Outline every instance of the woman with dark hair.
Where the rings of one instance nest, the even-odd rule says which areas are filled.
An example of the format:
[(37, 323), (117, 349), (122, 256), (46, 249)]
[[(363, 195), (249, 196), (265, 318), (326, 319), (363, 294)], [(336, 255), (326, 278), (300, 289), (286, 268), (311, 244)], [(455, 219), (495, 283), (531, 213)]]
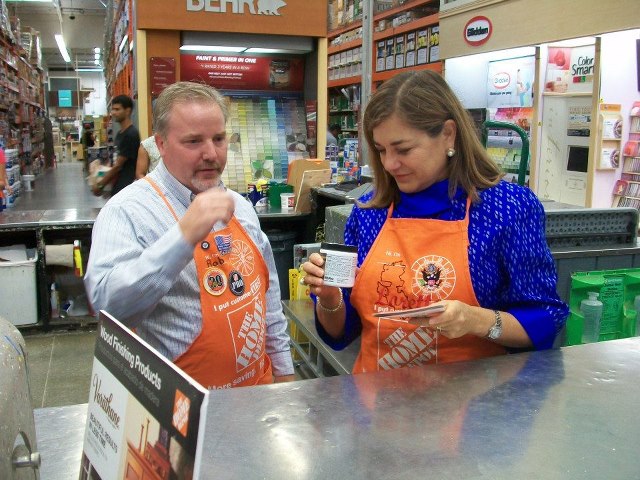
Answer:
[[(551, 348), (566, 319), (568, 308), (556, 294), (557, 277), (553, 260), (545, 239), (544, 210), (536, 196), (527, 188), (501, 181), (502, 172), (486, 153), (479, 140), (473, 122), (444, 79), (432, 71), (402, 73), (385, 82), (373, 96), (363, 116), (364, 131), (370, 153), (369, 163), (374, 175), (374, 189), (355, 205), (345, 228), (345, 244), (357, 245), (359, 271), (352, 291), (323, 285), (323, 258), (313, 253), (303, 267), (306, 275), (303, 279), (316, 298), (317, 327), (322, 337), (332, 348), (341, 349), (362, 332), (361, 351), (354, 367), (354, 373), (431, 363), (461, 361), (506, 353), (511, 348)], [(431, 316), (379, 318), (376, 314), (432, 305), (445, 309)]]

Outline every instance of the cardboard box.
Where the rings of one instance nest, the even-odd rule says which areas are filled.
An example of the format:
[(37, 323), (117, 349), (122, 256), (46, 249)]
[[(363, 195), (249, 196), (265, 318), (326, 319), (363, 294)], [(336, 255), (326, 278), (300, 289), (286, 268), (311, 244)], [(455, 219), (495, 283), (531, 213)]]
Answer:
[[(107, 173), (112, 167), (106, 166), (101, 164), (100, 160), (93, 160), (89, 165), (89, 174), (87, 177), (87, 181), (90, 188), (93, 188), (97, 181)], [(110, 184), (105, 186), (103, 190), (105, 192), (110, 192), (112, 185)]]

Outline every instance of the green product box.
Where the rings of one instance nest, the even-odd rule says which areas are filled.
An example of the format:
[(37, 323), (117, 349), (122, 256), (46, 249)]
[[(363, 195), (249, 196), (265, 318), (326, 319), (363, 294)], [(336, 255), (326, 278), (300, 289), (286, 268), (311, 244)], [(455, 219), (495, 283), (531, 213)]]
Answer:
[(572, 274), (570, 298), (569, 300), (570, 312), (566, 325), (566, 337), (564, 345), (582, 345), (582, 338), (584, 318), (580, 310), (581, 301), (588, 297), (588, 292), (595, 292), (599, 294), (598, 298), (603, 304), (603, 311), (600, 323), (600, 330), (599, 341), (617, 339), (640, 335), (640, 332), (636, 332), (636, 312), (634, 304), (635, 297), (640, 294), (640, 269), (635, 268), (631, 269), (608, 270), (588, 272), (577, 272)]

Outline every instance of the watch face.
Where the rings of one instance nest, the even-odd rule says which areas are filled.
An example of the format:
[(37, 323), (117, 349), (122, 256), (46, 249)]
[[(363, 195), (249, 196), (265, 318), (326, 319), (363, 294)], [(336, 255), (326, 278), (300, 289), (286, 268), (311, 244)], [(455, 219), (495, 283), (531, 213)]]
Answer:
[(501, 328), (497, 326), (493, 326), (490, 330), (488, 336), (488, 338), (494, 340), (500, 337), (501, 333)]

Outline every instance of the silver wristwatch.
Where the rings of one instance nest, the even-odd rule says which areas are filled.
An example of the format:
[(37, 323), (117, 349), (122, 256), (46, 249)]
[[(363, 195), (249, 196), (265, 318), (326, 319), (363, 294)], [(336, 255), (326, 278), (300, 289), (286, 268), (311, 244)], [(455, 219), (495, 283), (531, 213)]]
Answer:
[(502, 334), (502, 320), (500, 312), (494, 309), (495, 321), (494, 325), (490, 328), (486, 337), (487, 339), (494, 340), (498, 339)]

